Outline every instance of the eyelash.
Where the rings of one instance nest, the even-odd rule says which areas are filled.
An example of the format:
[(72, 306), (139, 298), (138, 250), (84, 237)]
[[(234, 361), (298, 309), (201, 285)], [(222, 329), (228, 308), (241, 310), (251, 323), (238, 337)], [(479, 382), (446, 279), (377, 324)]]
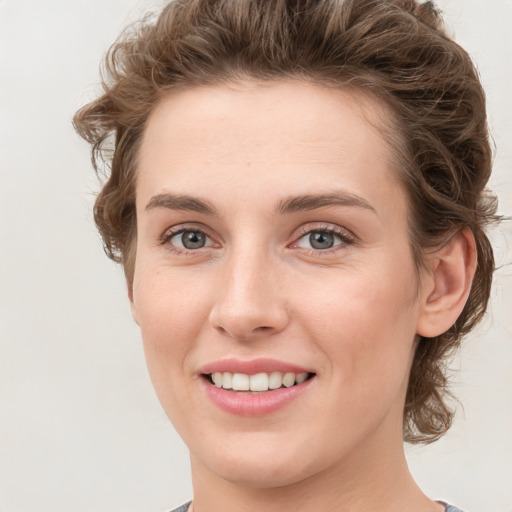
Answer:
[[(302, 227), (294, 238), (294, 241), (286, 247), (294, 247), (307, 235), (314, 233), (327, 233), (333, 235), (339, 239), (340, 243), (330, 248), (324, 249), (314, 249), (300, 248), (307, 254), (317, 256), (329, 255), (336, 251), (346, 249), (350, 246), (356, 243), (356, 237), (348, 230), (335, 226), (322, 224), (322, 225), (312, 227), (309, 225)], [(192, 225), (188, 226), (179, 225), (168, 230), (159, 238), (159, 245), (166, 246), (167, 250), (175, 254), (180, 255), (196, 254), (209, 246), (196, 249), (177, 248), (170, 243), (171, 239), (182, 233), (189, 232), (195, 232), (204, 234), (208, 239), (213, 240), (202, 227)]]
[(205, 248), (195, 249), (177, 248), (170, 243), (171, 239), (180, 234), (181, 233), (192, 232), (201, 233), (205, 235), (208, 239), (213, 240), (207, 233), (204, 228), (197, 226), (192, 225), (190, 226), (185, 226), (181, 225), (172, 228), (166, 231), (159, 240), (159, 244), (166, 247), (167, 250), (177, 255), (197, 254), (200, 250)]
[(339, 250), (345, 250), (352, 245), (356, 243), (356, 237), (349, 231), (340, 227), (325, 224), (311, 227), (311, 225), (305, 226), (300, 229), (298, 234), (291, 246), (295, 246), (307, 235), (314, 233), (327, 233), (333, 235), (339, 239), (340, 243), (330, 248), (324, 249), (310, 249), (302, 248), (307, 254), (317, 256), (327, 256)]

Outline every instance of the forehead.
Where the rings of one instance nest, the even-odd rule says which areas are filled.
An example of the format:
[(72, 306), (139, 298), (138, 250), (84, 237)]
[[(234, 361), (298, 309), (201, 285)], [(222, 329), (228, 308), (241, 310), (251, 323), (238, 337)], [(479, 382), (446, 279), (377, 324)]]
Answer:
[(180, 193), (190, 193), (191, 184), (198, 195), (208, 194), (215, 184), (229, 184), (230, 193), (249, 189), (267, 196), (284, 186), (292, 193), (306, 193), (312, 188), (326, 193), (331, 186), (341, 185), (350, 192), (359, 193), (361, 188), (367, 191), (380, 188), (383, 182), (394, 181), (393, 154), (381, 133), (389, 129), (385, 125), (391, 114), (378, 100), (355, 90), (342, 91), (296, 81), (266, 83), (245, 82), (187, 89), (170, 94), (162, 99), (149, 118), (139, 154), (138, 164), (137, 197), (149, 197), (167, 188)]
[[(197, 138), (196, 149), (202, 148), (201, 142), (214, 141), (219, 153), (224, 149), (231, 153), (230, 140), (221, 130), (224, 126), (235, 127), (240, 136), (246, 137), (248, 143), (267, 142), (271, 139), (265, 135), (278, 131), (280, 148), (287, 143), (304, 145), (336, 142), (329, 149), (342, 148), (345, 142), (349, 144), (349, 139), (371, 135), (380, 139), (383, 132), (389, 130), (388, 125), (392, 119), (392, 113), (384, 103), (356, 88), (334, 89), (307, 82), (289, 80), (264, 82), (249, 81), (188, 88), (169, 93), (157, 104), (149, 118), (143, 141), (143, 148), (148, 140), (166, 134), (161, 131), (164, 126), (167, 134), (188, 136), (190, 142)], [(343, 127), (349, 128), (341, 139), (338, 131)], [(357, 131), (348, 126), (357, 118)], [(210, 130), (212, 124), (220, 130)]]

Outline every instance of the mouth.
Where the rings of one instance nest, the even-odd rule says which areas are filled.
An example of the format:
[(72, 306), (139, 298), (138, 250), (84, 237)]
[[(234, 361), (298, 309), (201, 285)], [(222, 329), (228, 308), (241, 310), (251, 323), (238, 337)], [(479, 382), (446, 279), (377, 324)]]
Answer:
[(298, 386), (311, 379), (316, 375), (314, 373), (302, 372), (298, 373), (273, 371), (274, 372), (262, 372), (254, 374), (226, 372), (203, 373), (202, 377), (210, 384), (222, 389), (236, 393), (255, 394), (265, 393), (285, 388), (290, 388)]
[(312, 397), (310, 389), (315, 389), (314, 382), (317, 376), (315, 372), (291, 362), (269, 358), (259, 358), (251, 360), (243, 360), (235, 358), (229, 358), (208, 363), (200, 369), (199, 375), (202, 383), (201, 387), (211, 402), (223, 411), (232, 415), (256, 417), (276, 413), (282, 409), (290, 407), (293, 402), (306, 403), (299, 397)]

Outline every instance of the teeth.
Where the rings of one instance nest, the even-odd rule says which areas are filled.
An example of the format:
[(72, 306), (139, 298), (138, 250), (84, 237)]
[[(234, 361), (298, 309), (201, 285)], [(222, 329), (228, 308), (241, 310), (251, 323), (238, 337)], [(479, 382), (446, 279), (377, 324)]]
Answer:
[(216, 387), (222, 387), (223, 381), (223, 374), (219, 372), (216, 372), (212, 374), (212, 380)]
[(293, 386), (295, 383), (295, 374), (291, 373), (286, 373), (283, 377), (282, 382), (283, 380), (283, 385), (288, 388), (289, 387)]
[(232, 389), (233, 374), (229, 372), (225, 372), (222, 374), (222, 387), (225, 389)]
[(240, 391), (249, 391), (250, 379), (249, 375), (239, 373), (235, 373), (233, 374), (232, 383), (232, 389)]
[(295, 379), (296, 384), (300, 384), (306, 380), (308, 376), (308, 374), (306, 373), (301, 373), (297, 375)]
[(266, 373), (258, 373), (260, 374), (250, 375), (250, 382), (249, 386), (251, 391), (268, 391), (268, 386), (269, 378)]
[(239, 373), (223, 372), (216, 372), (210, 375), (212, 381), (216, 387), (227, 389), (231, 389), (235, 391), (245, 391), (262, 392), (280, 388), (284, 386), (288, 388), (294, 385), (303, 383), (308, 377), (308, 373), (300, 373), (296, 374), (291, 372), (284, 373), (280, 372), (262, 373), (251, 375)]
[(283, 374), (280, 372), (272, 372), (269, 377), (269, 389), (277, 389), (281, 387), (282, 385), (282, 380)]

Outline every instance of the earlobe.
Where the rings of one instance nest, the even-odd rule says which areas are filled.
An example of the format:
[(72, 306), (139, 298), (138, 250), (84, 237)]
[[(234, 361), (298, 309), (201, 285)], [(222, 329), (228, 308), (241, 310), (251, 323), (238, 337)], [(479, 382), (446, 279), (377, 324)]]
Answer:
[(429, 257), (431, 261), (430, 270), (424, 284), (422, 296), (422, 308), (418, 321), (417, 334), (426, 337), (435, 337), (447, 331), (455, 322), (463, 310), (469, 295), (476, 268), (476, 246), (474, 236), (467, 227), (458, 233), (444, 246)]
[(128, 284), (128, 296), (130, 303), (132, 317), (137, 325), (139, 325), (137, 308), (134, 301), (133, 290), (133, 286), (132, 284)]
[(133, 300), (129, 303), (131, 304), (131, 309), (132, 317), (137, 325), (139, 325), (138, 316), (138, 312)]

